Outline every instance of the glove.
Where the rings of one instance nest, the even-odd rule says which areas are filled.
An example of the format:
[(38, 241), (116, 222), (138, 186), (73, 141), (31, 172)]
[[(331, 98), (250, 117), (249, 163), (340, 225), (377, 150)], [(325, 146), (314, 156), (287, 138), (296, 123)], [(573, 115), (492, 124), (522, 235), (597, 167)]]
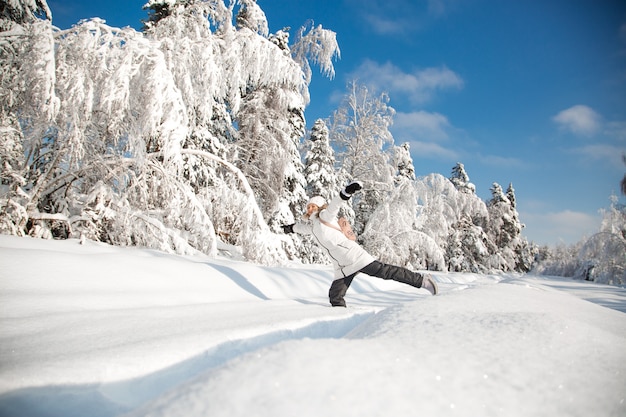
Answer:
[(354, 181), (346, 186), (345, 189), (340, 192), (340, 195), (343, 200), (347, 200), (356, 192), (362, 189), (362, 185), (359, 181)]
[(294, 232), (293, 228), (294, 224), (290, 224), (288, 225), (283, 225), (281, 226), (285, 234), (289, 234), (294, 233)]

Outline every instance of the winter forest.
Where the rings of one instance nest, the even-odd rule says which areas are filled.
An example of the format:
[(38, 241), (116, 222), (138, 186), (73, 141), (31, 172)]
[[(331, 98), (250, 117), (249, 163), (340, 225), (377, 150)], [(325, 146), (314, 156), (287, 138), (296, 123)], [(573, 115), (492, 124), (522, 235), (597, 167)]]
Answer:
[(333, 196), (351, 179), (365, 184), (344, 215), (350, 220), (361, 244), (379, 260), (416, 269), (464, 272), (518, 271), (575, 277), (611, 284), (626, 284), (626, 208), (615, 202), (604, 212), (600, 231), (574, 245), (542, 248), (526, 240), (517, 210), (514, 186), (492, 183), (490, 200), (481, 200), (460, 161), (447, 173), (416, 176), (408, 144), (396, 144), (389, 130), (395, 116), (386, 93), (374, 92), (355, 81), (348, 85), (341, 105), (326, 119), (318, 119), (307, 132), (305, 114), (313, 70), (334, 78), (333, 62), (341, 56), (335, 33), (311, 22), (296, 30), (286, 28), (270, 34), (265, 14), (255, 0), (149, 0), (143, 30), (110, 27), (98, 19), (80, 21), (69, 30), (56, 29), (46, 0), (2, 0), (0, 8), (0, 233), (44, 238), (93, 240), (120, 246), (139, 246), (183, 254), (240, 253), (245, 259), (264, 265), (281, 265), (290, 262), (327, 263), (325, 256), (308, 238), (282, 234), (281, 225), (292, 223), (302, 215), (309, 195)]

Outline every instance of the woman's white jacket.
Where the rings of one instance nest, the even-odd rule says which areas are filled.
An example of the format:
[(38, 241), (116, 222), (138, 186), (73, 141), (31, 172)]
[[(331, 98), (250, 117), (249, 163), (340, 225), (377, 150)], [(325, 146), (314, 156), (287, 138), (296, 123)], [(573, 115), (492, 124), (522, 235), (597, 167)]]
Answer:
[(322, 249), (326, 251), (332, 261), (334, 268), (334, 275), (335, 279), (342, 278), (357, 272), (375, 260), (374, 258), (355, 242), (347, 238), (341, 231), (322, 223), (319, 217), (324, 221), (332, 224), (338, 228), (337, 218), (340, 207), (345, 201), (338, 195), (331, 201), (326, 209), (320, 211), (318, 215), (313, 215), (309, 220), (296, 223), (293, 227), (294, 231), (301, 234), (312, 235)]

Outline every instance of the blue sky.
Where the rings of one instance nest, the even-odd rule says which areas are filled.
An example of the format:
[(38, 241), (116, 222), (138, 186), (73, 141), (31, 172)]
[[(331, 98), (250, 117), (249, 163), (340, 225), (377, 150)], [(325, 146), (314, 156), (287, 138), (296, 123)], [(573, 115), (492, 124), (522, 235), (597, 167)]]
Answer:
[[(609, 0), (257, 0), (268, 19), (271, 33), (289, 25), (292, 34), (310, 19), (336, 33), (342, 56), (335, 63), (336, 78), (329, 80), (316, 73), (310, 86), (311, 102), (305, 113), (309, 128), (317, 118), (329, 118), (346, 91), (346, 84), (354, 79), (390, 94), (390, 104), (397, 112), (392, 132), (397, 143), (410, 142), (417, 175), (439, 173), (448, 176), (456, 162), (463, 163), (481, 198), (489, 199), (492, 182), (514, 187), (526, 238), (541, 244), (572, 243), (599, 230), (600, 209), (609, 207), (611, 195), (618, 195), (621, 203), (626, 201), (619, 193), (619, 183), (626, 170), (621, 158), (626, 149), (626, 1)], [(111, 26), (140, 28), (147, 13), (141, 9), (146, 0), (48, 0), (56, 27), (67, 28), (84, 18), (101, 17)]]

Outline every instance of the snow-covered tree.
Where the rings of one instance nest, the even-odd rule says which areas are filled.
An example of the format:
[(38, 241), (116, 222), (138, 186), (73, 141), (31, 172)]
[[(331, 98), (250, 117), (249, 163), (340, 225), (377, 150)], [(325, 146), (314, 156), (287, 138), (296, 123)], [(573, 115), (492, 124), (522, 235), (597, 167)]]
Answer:
[(602, 218), (600, 231), (586, 240), (579, 253), (579, 259), (584, 262), (585, 270), (579, 271), (578, 275), (584, 278), (598, 282), (618, 285), (626, 283), (626, 206), (618, 202), (617, 196), (613, 195), (608, 209), (601, 210)]
[(464, 192), (471, 193), (475, 193), (475, 185), (471, 183), (468, 175), (465, 170), (463, 163), (458, 162), (453, 168), (451, 173), (450, 180), (459, 191)]
[(585, 241), (578, 253), (578, 260), (580, 265), (575, 274), (576, 277), (600, 283), (615, 285), (622, 285), (626, 283), (626, 241), (614, 233), (606, 232), (600, 232), (593, 235)]
[(492, 267), (502, 270), (527, 271), (532, 267), (532, 253), (526, 240), (521, 236), (521, 232), (524, 226), (519, 220), (519, 216), (516, 208), (516, 200), (514, 190), (512, 184), (510, 184), (505, 195), (499, 183), (493, 183), (491, 190), (492, 194), (492, 199), (488, 202), (489, 220), (487, 227), (487, 234), (498, 249), (497, 253), (493, 254), (492, 261)]
[(480, 198), (473, 194), (459, 192), (447, 178), (439, 174), (431, 174), (416, 180), (417, 194), (419, 198), (418, 214), (416, 226), (418, 230), (422, 231), (432, 237), (440, 247), (444, 248), (454, 226), (464, 217), (468, 217), (474, 225), (482, 226), (488, 217), (486, 205)]
[(533, 266), (533, 272), (546, 275), (552, 275), (577, 278), (612, 285), (624, 285), (626, 281), (626, 209), (624, 205), (618, 203), (618, 196), (612, 195), (610, 208), (601, 210), (602, 219), (600, 230), (596, 233), (572, 245), (560, 245), (553, 248), (547, 247), (541, 248)]
[(257, 4), (257, 0), (238, 0), (241, 6), (236, 17), (237, 29), (246, 28), (264, 37), (267, 37), (269, 33), (268, 23), (264, 12)]
[(334, 151), (329, 142), (329, 131), (324, 120), (318, 119), (314, 124), (311, 130), (309, 138), (305, 142), (304, 150), (305, 152), (304, 158), (305, 168), (304, 173), (307, 185), (306, 190), (308, 196), (312, 196), (319, 195), (328, 200), (338, 192), (339, 185), (337, 175), (335, 168), (335, 158)]
[[(265, 15), (254, 0), (239, 1), (240, 6), (236, 19), (236, 27), (230, 26), (234, 2), (228, 8), (219, 2), (170, 2), (176, 5), (175, 10), (152, 27), (149, 34), (162, 42), (162, 50), (170, 62), (170, 67), (187, 103), (193, 138), (203, 139), (187, 141), (186, 146), (211, 152), (216, 148), (223, 149), (222, 157), (232, 161), (242, 171), (253, 190), (265, 219), (275, 232), (279, 225), (293, 220), (294, 213), (300, 211), (305, 201), (303, 170), (298, 150), (299, 142), (305, 131), (304, 110), (308, 95), (308, 84), (303, 76), (301, 62), (292, 58), (287, 42), (288, 34), (284, 31), (268, 37)], [(195, 156), (188, 175), (209, 179), (212, 173), (196, 174), (212, 164), (200, 163)], [(249, 238), (242, 242), (229, 233), (232, 241), (247, 244)], [(319, 27), (318, 33), (331, 33)], [(332, 69), (332, 62), (324, 63)], [(211, 30), (211, 23), (217, 30)]]
[(356, 180), (363, 182), (364, 189), (355, 200), (356, 213), (355, 226), (357, 233), (363, 231), (371, 214), (393, 188), (393, 168), (391, 164), (389, 150), (392, 149), (393, 141), (389, 128), (393, 121), (395, 110), (388, 105), (388, 96), (384, 93), (377, 96), (371, 94), (368, 88), (355, 82), (351, 82), (348, 87), (348, 92), (339, 108), (333, 113), (330, 126), (330, 135), (331, 143), (338, 149), (337, 159), (341, 167), (341, 180), (347, 181)]
[(538, 248), (536, 258), (532, 268), (533, 273), (545, 275), (568, 277), (575, 277), (583, 270), (585, 270), (584, 262), (579, 259), (579, 254), (582, 244), (581, 242), (571, 245), (559, 244), (553, 247), (545, 246)]
[[(298, 32), (294, 43), (291, 47), (292, 57), (302, 68), (306, 85), (310, 84), (312, 76), (311, 62), (319, 66), (323, 74), (331, 78), (335, 75), (333, 60), (340, 57), (340, 51), (335, 32), (323, 29), (321, 25), (315, 26), (310, 22), (302, 26)], [(304, 90), (303, 95), (307, 104), (309, 100), (309, 95), (308, 90)]]
[(613, 195), (610, 199), (611, 203), (608, 209), (601, 210), (602, 218), (600, 232), (610, 233), (615, 235), (626, 242), (626, 206), (619, 203), (617, 196)]
[(397, 169), (396, 176), (402, 178), (406, 178), (410, 180), (416, 180), (415, 170), (411, 156), (410, 151), (410, 144), (407, 142), (399, 146), (394, 146), (394, 152), (393, 157), (394, 165)]
[(452, 225), (452, 231), (448, 238), (446, 249), (446, 258), (449, 271), (462, 272), (488, 272), (490, 269), (490, 254), (495, 252), (496, 249), (488, 237), (483, 228), (472, 223), (471, 219), (467, 216), (463, 216), (457, 223)]
[[(0, 196), (0, 230), (19, 235), (27, 234), (29, 230), (29, 212), (37, 211), (44, 187), (60, 166), (60, 159), (47, 152), (57, 146), (49, 139), (55, 135), (52, 122), (59, 109), (59, 101), (55, 94), (54, 39), (50, 20), (51, 14), (45, 1), (13, 1), (3, 3), (0, 12), (0, 127), (0, 158), (2, 185)], [(37, 19), (38, 14), (46, 19)]]
[[(247, 140), (257, 140), (247, 133), (256, 129), (250, 120), (260, 115), (259, 134), (266, 135), (270, 146), (258, 146), (259, 160), (270, 159), (277, 168), (278, 188), (272, 197), (289, 215), (305, 199), (303, 169), (298, 151), (299, 139), (304, 133), (304, 105), (308, 92), (301, 64), (265, 36), (263, 13), (252, 0), (225, 5), (223, 1), (151, 0), (146, 6), (157, 13), (146, 24), (146, 35), (130, 29), (111, 28), (98, 19), (81, 22), (70, 30), (53, 32), (49, 21), (29, 21), (0, 35), (1, 72), (2, 180), (0, 199), (0, 229), (16, 234), (65, 237), (79, 235), (116, 244), (135, 244), (182, 252), (197, 250), (215, 254), (218, 239), (241, 245), (248, 258), (269, 264), (286, 257), (281, 241), (265, 224), (272, 212), (262, 210), (261, 188), (250, 187), (253, 179), (235, 165)], [(238, 27), (232, 25), (235, 5), (239, 4)]]
[(398, 186), (383, 203), (379, 205), (371, 216), (364, 232), (363, 241), (367, 250), (382, 261), (415, 269), (445, 270), (446, 268), (443, 250), (432, 237), (417, 227), (418, 192), (415, 182), (403, 178)]
[(44, 19), (50, 21), (52, 18), (52, 14), (45, 0), (4, 0), (0, 2), (0, 31), (6, 31), (20, 25), (36, 22), (38, 18)]

